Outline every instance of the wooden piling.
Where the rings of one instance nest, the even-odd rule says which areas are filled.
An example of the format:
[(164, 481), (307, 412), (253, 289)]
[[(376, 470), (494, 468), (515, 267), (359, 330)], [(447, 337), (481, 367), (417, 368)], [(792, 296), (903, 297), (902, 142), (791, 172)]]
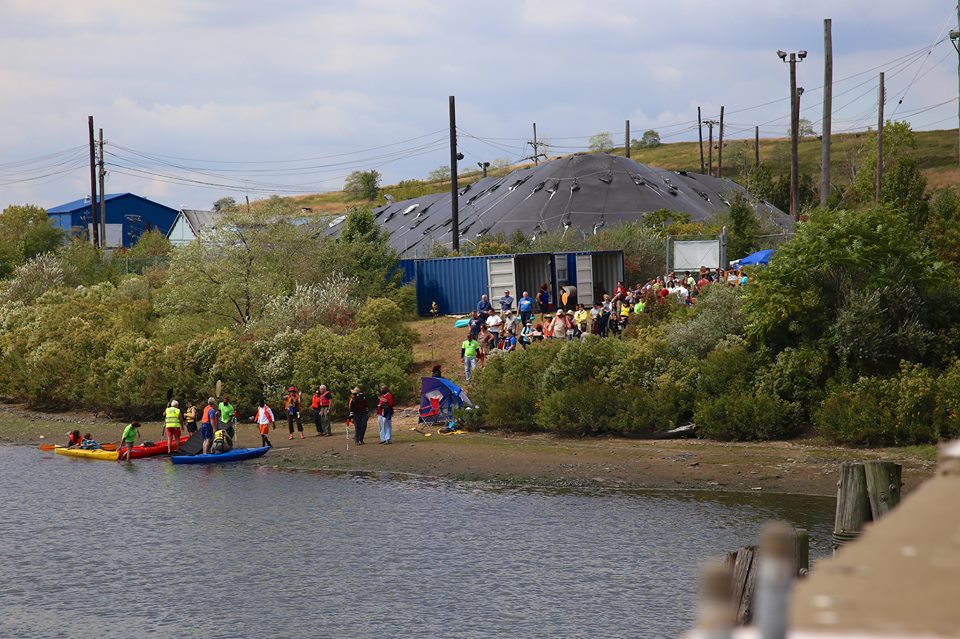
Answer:
[(867, 484), (865, 471), (863, 463), (843, 462), (840, 468), (840, 478), (838, 486), (833, 542), (834, 550), (854, 539), (861, 531), (865, 523), (872, 519), (870, 503), (867, 493)]
[(864, 464), (866, 488), (871, 510), (872, 519), (878, 519), (900, 503), (901, 491), (901, 465), (886, 461), (869, 461)]
[(809, 532), (805, 529), (795, 529), (795, 535), (796, 545), (794, 554), (795, 558), (796, 576), (801, 577), (807, 576), (809, 569), (809, 543), (810, 539)]

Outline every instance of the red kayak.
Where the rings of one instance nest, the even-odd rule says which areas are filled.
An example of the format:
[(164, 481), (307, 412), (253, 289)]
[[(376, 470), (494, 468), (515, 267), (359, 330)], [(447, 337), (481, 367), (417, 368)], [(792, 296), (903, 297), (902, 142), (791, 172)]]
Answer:
[[(131, 449), (131, 458), (141, 458), (159, 455), (163, 455), (167, 454), (167, 445), (166, 440), (158, 443), (147, 443), (136, 445)], [(120, 447), (117, 450), (121, 459), (125, 457), (126, 447)], [(179, 440), (179, 444), (185, 444), (190, 436), (182, 436)], [(172, 450), (178, 450), (175, 446)]]

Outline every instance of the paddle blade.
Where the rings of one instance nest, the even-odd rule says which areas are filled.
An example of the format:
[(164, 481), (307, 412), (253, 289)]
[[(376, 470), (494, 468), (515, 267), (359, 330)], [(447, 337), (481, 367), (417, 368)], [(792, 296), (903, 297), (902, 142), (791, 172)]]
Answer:
[(117, 445), (107, 443), (109, 444), (104, 444), (100, 447), (104, 450), (109, 452), (113, 452), (117, 450)]
[(44, 444), (39, 445), (39, 449), (45, 451), (54, 450), (57, 446), (53, 444), (44, 443)]
[(217, 398), (221, 397), (223, 388), (223, 384), (221, 379), (216, 382), (216, 389), (215, 395)]

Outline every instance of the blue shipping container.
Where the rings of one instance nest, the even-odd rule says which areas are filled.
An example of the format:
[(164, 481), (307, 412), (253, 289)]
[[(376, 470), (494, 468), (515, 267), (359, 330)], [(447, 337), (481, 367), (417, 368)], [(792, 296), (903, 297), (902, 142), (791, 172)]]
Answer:
[(482, 295), (487, 293), (487, 256), (441, 258), (416, 260), (417, 309), (420, 316), (429, 316), (432, 303), (436, 302), (440, 315), (469, 313), (476, 305)]

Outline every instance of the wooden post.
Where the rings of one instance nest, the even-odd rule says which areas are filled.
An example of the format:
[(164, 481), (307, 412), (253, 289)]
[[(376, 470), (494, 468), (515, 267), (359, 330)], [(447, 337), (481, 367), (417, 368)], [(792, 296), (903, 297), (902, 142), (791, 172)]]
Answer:
[(798, 155), (799, 133), (799, 101), (797, 92), (796, 75), (797, 54), (789, 53), (790, 80), (791, 120), (791, 163), (790, 186), (790, 215), (798, 222), (800, 218), (799, 193), (799, 164)]
[(875, 195), (875, 199), (879, 202), (881, 196), (883, 173), (883, 140), (884, 118), (884, 103), (885, 99), (884, 82), (884, 73), (880, 71), (879, 78), (878, 105), (877, 156)]
[(838, 486), (835, 522), (833, 534), (833, 544), (834, 550), (851, 541), (859, 535), (865, 523), (871, 520), (871, 509), (867, 493), (865, 472), (863, 463), (843, 462), (840, 468), (840, 478)]
[(768, 522), (761, 533), (756, 599), (755, 618), (762, 639), (785, 639), (789, 615), (789, 606), (796, 569), (795, 557), (796, 543), (794, 528), (784, 522)]
[(703, 142), (701, 113), (701, 109), (698, 105), (698, 123), (699, 145), (700, 167), (700, 173), (704, 175), (705, 168), (704, 163)]
[(106, 234), (105, 229), (106, 225), (105, 196), (105, 177), (106, 173), (105, 166), (103, 128), (99, 128), (99, 157), (98, 186), (100, 198), (99, 211), (100, 223), (98, 243), (102, 248), (106, 248)]
[(631, 156), (630, 124), (630, 120), (628, 118), (625, 122), (625, 157), (630, 158)]
[(824, 22), (824, 93), (822, 123), (821, 150), (821, 174), (820, 207), (826, 207), (830, 191), (832, 109), (833, 58), (832, 54), (832, 21), (829, 17)]
[(711, 639), (730, 639), (735, 617), (732, 596), (732, 572), (730, 562), (721, 560), (708, 562), (704, 567), (701, 573), (701, 583), (700, 598), (697, 615), (697, 630)]
[(760, 163), (759, 137), (759, 126), (755, 126), (755, 166), (759, 167)]
[(753, 604), (756, 575), (756, 546), (744, 546), (734, 553), (728, 554), (728, 562), (731, 567), (731, 572), (733, 581), (732, 592), (732, 604), (735, 609), (736, 625), (746, 625), (751, 622), (753, 614)]
[(899, 504), (901, 495), (901, 486), (902, 466), (893, 462), (881, 461), (868, 461), (864, 465), (866, 488), (873, 520), (877, 520)]
[(533, 139), (532, 143), (533, 155), (535, 166), (538, 166), (539, 162), (538, 144), (537, 135), (537, 124), (532, 122), (533, 130)]
[(709, 120), (705, 123), (708, 125), (708, 175), (713, 176), (713, 131), (714, 121)]
[(90, 159), (91, 201), (90, 211), (91, 217), (91, 243), (95, 246), (99, 246), (98, 212), (97, 207), (98, 203), (97, 196), (96, 156), (94, 132), (94, 121), (93, 116), (88, 116), (89, 150)]
[(721, 178), (723, 177), (722, 168), (722, 156), (724, 132), (724, 106), (721, 106), (720, 112), (718, 146), (718, 165), (717, 176)]
[(452, 251), (459, 252), (460, 245), (459, 216), (458, 171), (456, 122), (455, 105), (455, 96), (449, 96), (449, 121), (451, 188), (451, 217)]

